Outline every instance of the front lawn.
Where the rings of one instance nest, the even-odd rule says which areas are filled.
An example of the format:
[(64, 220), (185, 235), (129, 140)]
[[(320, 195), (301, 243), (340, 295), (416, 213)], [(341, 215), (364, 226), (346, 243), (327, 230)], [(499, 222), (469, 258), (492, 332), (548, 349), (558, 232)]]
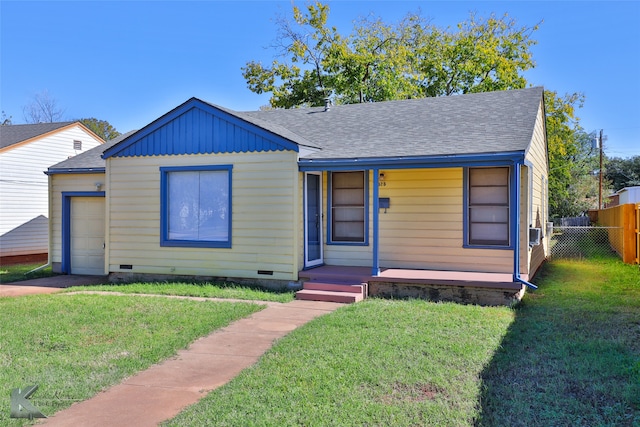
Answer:
[(30, 263), (28, 264), (22, 264), (0, 265), (0, 283), (9, 283), (44, 277), (49, 277), (54, 275), (50, 266), (29, 274), (29, 272), (43, 265), (40, 263)]
[(363, 426), (640, 426), (640, 273), (637, 266), (624, 265), (618, 259), (605, 257), (588, 261), (555, 261), (547, 265), (536, 281), (540, 289), (526, 295), (522, 304), (515, 309), (469, 306), (418, 301), (367, 300), (314, 320), (280, 340), (257, 364), (168, 422), (169, 426), (300, 426)]
[(247, 286), (230, 283), (212, 283), (204, 282), (192, 283), (170, 282), (153, 282), (151, 283), (111, 284), (93, 286), (73, 287), (67, 289), (67, 292), (84, 291), (100, 291), (117, 292), (131, 294), (175, 295), (184, 296), (249, 300), (271, 301), (284, 303), (292, 301), (295, 295), (294, 291), (275, 291), (262, 288), (255, 286)]
[(22, 425), (26, 421), (9, 418), (10, 390), (36, 384), (40, 387), (29, 400), (46, 415), (51, 415), (75, 402), (81, 401), (135, 373), (176, 354), (177, 350), (185, 348), (194, 340), (262, 308), (258, 304), (183, 300), (160, 297), (143, 298), (134, 296), (53, 294), (0, 299), (0, 409), (0, 425)]

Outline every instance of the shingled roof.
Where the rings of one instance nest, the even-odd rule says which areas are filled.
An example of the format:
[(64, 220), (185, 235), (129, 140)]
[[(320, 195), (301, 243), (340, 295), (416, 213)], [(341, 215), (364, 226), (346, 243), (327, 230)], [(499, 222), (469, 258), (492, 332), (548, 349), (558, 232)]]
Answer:
[[(539, 109), (543, 100), (543, 87), (491, 92), (443, 97), (331, 106), (327, 111), (324, 107), (269, 110), (265, 111), (237, 112), (211, 104), (210, 105), (299, 145), (310, 148), (313, 153), (304, 155), (303, 159), (354, 159), (423, 156), (454, 156), (498, 153), (525, 152), (531, 143)], [(135, 132), (130, 132), (108, 143), (55, 165), (49, 169), (49, 173), (61, 173), (82, 169), (87, 170), (97, 169), (104, 170), (105, 163), (100, 155)]]
[(28, 140), (59, 129), (74, 123), (75, 122), (56, 122), (52, 123), (25, 124), (13, 125), (8, 125), (0, 126), (0, 149)]
[(105, 169), (105, 160), (101, 157), (104, 151), (120, 142), (137, 131), (134, 130), (119, 136), (102, 144), (56, 164), (48, 168), (47, 174), (66, 173), (75, 171), (96, 172), (103, 172)]
[(281, 126), (322, 149), (307, 157), (317, 159), (340, 159), (378, 157), (454, 155), (525, 151), (530, 144), (543, 93), (542, 86), (527, 89), (383, 102), (332, 106), (326, 112), (324, 107), (305, 109), (272, 110), (240, 113), (239, 117), (246, 116)]

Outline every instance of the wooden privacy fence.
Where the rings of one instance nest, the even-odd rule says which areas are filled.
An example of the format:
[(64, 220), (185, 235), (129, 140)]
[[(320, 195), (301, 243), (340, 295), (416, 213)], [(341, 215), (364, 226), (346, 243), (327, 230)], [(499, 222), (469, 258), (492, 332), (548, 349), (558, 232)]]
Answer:
[(623, 262), (632, 264), (636, 263), (640, 263), (640, 204), (625, 204), (603, 209), (598, 211), (598, 225), (617, 228), (609, 230), (609, 240), (612, 246), (621, 257)]

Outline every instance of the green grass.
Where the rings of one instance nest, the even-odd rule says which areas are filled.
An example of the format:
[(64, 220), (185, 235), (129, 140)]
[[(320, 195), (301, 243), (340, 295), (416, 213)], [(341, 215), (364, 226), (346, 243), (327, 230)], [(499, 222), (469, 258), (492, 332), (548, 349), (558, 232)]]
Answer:
[(637, 265), (626, 265), (611, 257), (602, 256), (587, 260), (557, 260), (547, 265), (538, 281), (541, 289), (527, 296), (517, 311), (516, 321), (511, 325), (501, 347), (484, 373), (481, 425), (538, 426), (640, 426), (640, 272)]
[(22, 264), (4, 265), (0, 266), (0, 283), (8, 283), (22, 281), (36, 278), (47, 277), (54, 275), (50, 266), (46, 268), (30, 274), (26, 274), (34, 269), (43, 265), (42, 263), (31, 263), (29, 264)]
[(0, 425), (23, 425), (25, 420), (9, 419), (9, 398), (11, 389), (36, 384), (40, 387), (29, 400), (46, 415), (50, 415), (75, 402), (84, 400), (129, 376), (175, 354), (197, 338), (261, 309), (258, 304), (183, 300), (155, 297), (143, 298), (130, 296), (53, 294), (11, 298), (0, 298), (0, 419)]
[(540, 289), (526, 295), (522, 304), (515, 309), (468, 306), (417, 301), (367, 300), (310, 322), (282, 339), (253, 367), (178, 415), (167, 425), (230, 426), (363, 426), (640, 426), (640, 273), (637, 266), (625, 265), (610, 256), (584, 261), (556, 261), (546, 266), (536, 281)]
[(507, 308), (486, 308), (453, 304), (435, 304), (423, 301), (399, 301), (370, 299), (318, 319), (296, 330), (278, 342), (254, 368), (247, 370), (227, 385), (215, 391), (174, 419), (169, 425), (263, 426), (388, 425), (426, 425), (449, 426), (471, 425), (477, 411), (476, 405), (481, 391), (481, 374), (483, 367), (489, 363), (514, 317), (513, 311)]
[(188, 296), (199, 297), (220, 298), (282, 302), (284, 303), (292, 301), (295, 295), (293, 291), (281, 291), (281, 292), (260, 288), (256, 286), (248, 286), (229, 283), (189, 283), (171, 282), (161, 283), (156, 282), (152, 283), (113, 284), (105, 285), (76, 287), (68, 288), (66, 292), (80, 291), (84, 290), (89, 291), (106, 291), (126, 293)]

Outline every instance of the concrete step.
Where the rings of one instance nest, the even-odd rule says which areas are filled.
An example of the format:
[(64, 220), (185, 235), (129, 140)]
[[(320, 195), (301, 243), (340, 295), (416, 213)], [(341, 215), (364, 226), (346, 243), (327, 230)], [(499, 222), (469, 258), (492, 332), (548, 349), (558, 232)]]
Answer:
[(299, 300), (324, 301), (342, 303), (353, 303), (364, 300), (362, 293), (345, 292), (324, 290), (304, 289), (296, 292), (296, 299)]
[(311, 281), (305, 281), (303, 284), (303, 289), (312, 290), (318, 290), (339, 292), (354, 293), (359, 293), (366, 297), (366, 283), (351, 283), (345, 282), (341, 283), (336, 281), (326, 281), (315, 280)]

